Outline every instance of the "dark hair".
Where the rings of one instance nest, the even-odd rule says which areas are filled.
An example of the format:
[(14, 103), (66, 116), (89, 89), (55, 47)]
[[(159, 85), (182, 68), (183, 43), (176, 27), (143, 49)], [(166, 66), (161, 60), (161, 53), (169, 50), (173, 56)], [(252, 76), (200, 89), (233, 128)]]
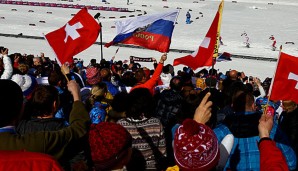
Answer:
[(137, 82), (133, 72), (129, 71), (127, 71), (123, 74), (122, 79), (122, 83), (126, 86), (134, 86)]
[(32, 117), (43, 116), (47, 116), (51, 114), (56, 111), (52, 111), (54, 101), (58, 102), (57, 106), (59, 106), (59, 97), (58, 91), (54, 86), (48, 85), (40, 85), (33, 91), (32, 96), (32, 97), (29, 101), (30, 106), (32, 111)]
[(127, 112), (127, 117), (135, 119), (141, 119), (143, 114), (146, 118), (150, 118), (152, 116), (154, 109), (154, 100), (152, 95), (148, 89), (146, 88), (136, 88), (131, 91), (128, 96), (129, 106)]
[(1, 91), (0, 106), (1, 110), (6, 112), (1, 112), (0, 117), (0, 127), (2, 127), (14, 124), (21, 116), (21, 112), (23, 101), (23, 93), (19, 85), (17, 84), (13, 81), (12, 80), (0, 79), (0, 89), (2, 92)]
[(62, 70), (53, 70), (49, 73), (48, 80), (49, 84), (53, 86), (57, 86), (60, 80), (61, 81), (63, 82), (61, 83), (65, 83), (66, 81), (66, 80), (62, 72), (60, 71)]
[(91, 59), (90, 62), (90, 63), (93, 67), (96, 63), (96, 59)]
[(128, 105), (130, 102), (128, 100), (128, 93), (126, 92), (120, 92), (116, 94), (113, 99), (111, 103), (111, 105), (112, 109), (118, 112), (122, 112), (127, 110)]
[(253, 104), (254, 102), (254, 97), (252, 93), (248, 91), (244, 91), (240, 90), (241, 91), (238, 91), (233, 95), (232, 100), (233, 108), (235, 112), (244, 112), (246, 110), (246, 106), (249, 106)]
[(141, 68), (137, 69), (137, 71), (135, 73), (135, 77), (137, 82), (141, 82), (142, 81), (145, 76), (146, 78), (146, 75), (143, 69)]
[(179, 92), (180, 91), (182, 90), (183, 84), (182, 78), (178, 76), (174, 77), (170, 80), (170, 88), (174, 90)]

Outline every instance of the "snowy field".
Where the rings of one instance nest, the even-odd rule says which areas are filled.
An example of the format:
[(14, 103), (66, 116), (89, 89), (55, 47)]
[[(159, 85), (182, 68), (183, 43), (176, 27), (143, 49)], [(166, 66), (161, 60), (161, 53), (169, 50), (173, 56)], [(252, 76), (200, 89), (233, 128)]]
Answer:
[[(274, 58), (278, 58), (278, 51), (272, 51), (270, 47), (273, 41), (269, 40), (270, 35), (274, 35), (277, 41), (277, 47), (283, 44), (283, 52), (298, 56), (298, 9), (298, 0), (225, 0), (221, 29), (221, 34), (224, 45), (220, 47), (219, 52), (228, 52), (232, 54)], [(119, 17), (144, 14), (144, 10), (148, 14), (156, 13), (172, 9), (181, 8), (173, 34), (170, 49), (196, 50), (205, 36), (215, 15), (220, 1), (218, 0), (170, 0), (166, 1), (158, 0), (130, 0), (130, 5), (127, 5), (127, 0), (107, 0), (110, 4), (106, 4), (100, 0), (73, 0), (73, 2), (64, 1), (36, 0), (32, 0), (29, 2), (45, 2), (50, 3), (73, 4), (123, 8), (128, 8), (131, 12), (101, 11), (103, 10), (89, 10), (90, 15), (94, 15), (99, 12), (101, 13), (100, 19), (102, 26), (103, 42), (109, 42), (115, 37), (116, 33), (114, 26), (114, 21), (123, 19)], [(16, 5), (8, 4), (0, 4), (0, 33), (13, 34), (23, 33), (23, 35), (40, 36), (63, 26), (79, 9), (37, 6)], [(276, 62), (261, 61), (240, 59), (233, 59), (233, 61), (217, 63), (214, 67), (222, 72), (231, 69), (235, 69), (239, 71), (244, 71), (247, 75), (258, 76), (262, 80), (268, 77), (272, 77), (275, 70)], [(18, 38), (0, 37), (1, 45), (9, 48), (10, 53), (18, 52), (22, 53), (38, 55), (43, 52), (52, 59), (56, 56), (45, 40), (38, 40)], [(156, 51), (132, 48), (127, 48), (121, 47), (117, 55), (115, 60), (123, 60), (128, 59), (130, 55), (144, 57), (156, 57), (158, 60), (162, 53)], [(94, 45), (75, 57), (84, 59), (86, 66), (92, 58), (100, 59), (101, 50), (100, 45)], [(117, 46), (113, 46), (109, 48), (103, 47), (103, 55), (105, 59), (109, 60), (115, 53)], [(174, 59), (186, 55), (182, 53), (169, 52), (167, 63), (172, 64)], [(240, 36), (245, 30), (251, 41), (251, 48), (246, 48), (244, 44), (244, 38)], [(185, 13), (191, 8), (192, 24), (185, 24)], [(152, 68), (152, 63), (140, 63), (144, 66)], [(175, 66), (175, 71), (182, 69), (183, 65)], [(286, 44), (286, 42), (292, 42), (295, 44)], [(32, 27), (28, 24), (36, 24)], [(97, 42), (100, 42), (99, 36)]]

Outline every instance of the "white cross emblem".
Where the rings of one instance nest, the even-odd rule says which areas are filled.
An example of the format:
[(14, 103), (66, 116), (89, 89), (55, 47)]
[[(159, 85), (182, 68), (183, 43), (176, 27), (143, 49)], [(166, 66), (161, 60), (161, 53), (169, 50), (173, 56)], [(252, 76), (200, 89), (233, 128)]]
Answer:
[[(205, 37), (200, 46), (200, 47), (207, 48), (209, 47), (211, 39), (210, 37)], [(199, 48), (191, 54), (192, 57), (196, 57), (199, 51)]]
[(296, 89), (298, 89), (298, 75), (294, 74), (295, 73), (290, 72), (288, 76), (288, 79), (291, 80), (295, 80), (297, 82), (295, 88)]
[(69, 36), (73, 39), (71, 40), (74, 40), (80, 37), (80, 35), (77, 31), (77, 29), (79, 29), (83, 28), (83, 25), (79, 22), (78, 22), (73, 25), (72, 26), (67, 23), (65, 28), (66, 36), (64, 40), (65, 44), (66, 43)]

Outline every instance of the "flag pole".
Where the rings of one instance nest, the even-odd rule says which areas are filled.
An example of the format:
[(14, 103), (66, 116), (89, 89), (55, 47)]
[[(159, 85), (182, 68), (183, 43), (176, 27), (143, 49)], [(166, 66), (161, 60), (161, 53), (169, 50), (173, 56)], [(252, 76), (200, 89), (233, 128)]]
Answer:
[(265, 107), (264, 113), (267, 113), (267, 107), (268, 109), (271, 94), (272, 86), (274, 82), (275, 78), (276, 71), (279, 61), (282, 49), (282, 45), (280, 45), (280, 48), (278, 58), (276, 65), (274, 74), (272, 79), (268, 93), (268, 99), (266, 104)]
[(101, 53), (101, 61), (103, 58), (103, 50), (102, 43), (103, 45), (102, 40), (102, 25), (100, 21), (99, 22), (99, 18), (101, 14), (99, 13), (98, 13), (94, 15), (94, 18), (97, 19), (99, 25), (101, 29), (100, 32), (100, 39)]
[(115, 57), (119, 50), (119, 46), (115, 52), (114, 57)]
[[(213, 75), (214, 66), (217, 58), (218, 56), (219, 44), (220, 44), (219, 40), (220, 34), (221, 25), (222, 15), (224, 3), (224, 0), (221, 0), (221, 2), (218, 8), (218, 11), (216, 11), (220, 14), (219, 17), (217, 30), (216, 41), (214, 49), (214, 53), (212, 55), (213, 59), (212, 57), (213, 60), (212, 61), (212, 68), (211, 75)], [(210, 92), (210, 89), (209, 90)]]
[(101, 48), (101, 61), (103, 58), (103, 48), (102, 35), (102, 26), (101, 22), (99, 22), (100, 28), (101, 26), (100, 36), (100, 40), (101, 44), (100, 42)]

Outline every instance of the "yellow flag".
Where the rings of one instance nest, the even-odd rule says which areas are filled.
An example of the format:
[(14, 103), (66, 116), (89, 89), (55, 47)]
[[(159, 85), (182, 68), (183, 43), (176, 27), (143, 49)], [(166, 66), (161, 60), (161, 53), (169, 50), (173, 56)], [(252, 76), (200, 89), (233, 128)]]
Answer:
[(224, 0), (222, 0), (218, 8), (219, 16), (218, 26), (217, 30), (216, 43), (214, 49), (213, 57), (216, 58), (218, 57), (218, 51), (220, 43), (220, 33), (221, 25), (222, 15), (224, 4)]

